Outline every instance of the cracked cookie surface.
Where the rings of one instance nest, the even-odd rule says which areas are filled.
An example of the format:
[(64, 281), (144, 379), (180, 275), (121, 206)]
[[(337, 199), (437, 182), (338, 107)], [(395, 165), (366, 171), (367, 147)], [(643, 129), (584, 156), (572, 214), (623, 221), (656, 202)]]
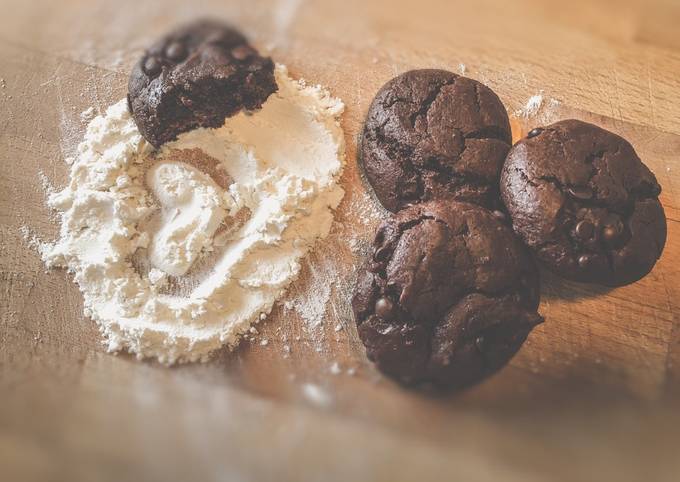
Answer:
[(385, 373), (405, 383), (431, 382), (441, 387), (460, 388), (476, 382), (500, 369), (518, 350), (534, 326), (543, 320), (536, 312), (539, 300), (538, 275), (531, 257), (511, 230), (486, 209), (467, 203), (434, 201), (406, 208), (381, 225), (376, 234), (371, 259), (358, 278), (352, 302), (359, 335), (366, 348), (368, 357)]
[(242, 109), (251, 110), (259, 109), (268, 96), (277, 90), (271, 59), (262, 57), (247, 42), (242, 34), (228, 26), (215, 21), (201, 20), (176, 29), (152, 45), (133, 68), (129, 80), (128, 106), (141, 133), (149, 143), (157, 147), (168, 141), (176, 139), (178, 134), (200, 127), (213, 128), (221, 126), (226, 118), (235, 114)]
[(376, 95), (370, 107), (364, 126), (361, 143), (361, 158), (367, 178), (384, 207), (393, 212), (413, 203), (441, 199), (462, 200), (492, 208), (498, 205), (498, 179), (503, 162), (511, 144), (511, 131), (506, 110), (497, 95), (490, 89), (477, 81), (442, 70), (426, 69), (409, 71), (387, 82)]
[(649, 273), (660, 256), (666, 240), (666, 223), (664, 211), (658, 199), (661, 189), (653, 173), (643, 164), (630, 144), (619, 136), (594, 125), (576, 120), (565, 120), (543, 128), (534, 129), (528, 137), (518, 142), (509, 153), (501, 175), (501, 195), (512, 220), (513, 228), (546, 266), (561, 275), (572, 280), (618, 286), (633, 283)]

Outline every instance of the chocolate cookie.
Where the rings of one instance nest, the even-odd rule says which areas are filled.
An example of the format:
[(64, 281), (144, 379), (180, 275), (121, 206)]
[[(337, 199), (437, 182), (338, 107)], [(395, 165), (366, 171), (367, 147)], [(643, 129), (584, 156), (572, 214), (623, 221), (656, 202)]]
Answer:
[(368, 357), (385, 373), (406, 383), (431, 382), (441, 387), (458, 388), (472, 384), (500, 369), (518, 350), (533, 327), (542, 321), (536, 310), (539, 302), (538, 276), (531, 257), (510, 229), (488, 211), (472, 204), (456, 202), (431, 202), (414, 205), (401, 211), (379, 228), (374, 241), (372, 259), (359, 276), (352, 302), (359, 335), (366, 348)]
[(506, 110), (496, 94), (482, 83), (442, 70), (410, 70), (391, 80), (380, 89), (370, 107), (364, 127), (360, 152), (366, 176), (384, 207), (393, 212), (413, 203), (439, 199), (462, 200), (494, 208), (498, 202), (498, 179), (503, 162), (511, 144), (511, 131)]
[(502, 172), (501, 181), (502, 197), (512, 219), (514, 229), (547, 267), (568, 279), (618, 286), (634, 282), (647, 274), (661, 254), (666, 240), (666, 223), (664, 211), (658, 199), (661, 189), (654, 175), (641, 161), (631, 145), (623, 138), (594, 125), (576, 120), (565, 120), (543, 128), (534, 129), (510, 151)]
[(247, 42), (243, 35), (229, 27), (217, 22), (204, 20), (189, 24), (170, 33), (153, 45), (134, 67), (130, 75), (128, 100), (129, 108), (142, 135), (155, 147), (176, 138), (178, 134), (200, 127), (220, 127), (225, 119), (243, 109), (252, 110), (260, 108), (269, 95), (277, 90), (271, 59), (261, 57)]

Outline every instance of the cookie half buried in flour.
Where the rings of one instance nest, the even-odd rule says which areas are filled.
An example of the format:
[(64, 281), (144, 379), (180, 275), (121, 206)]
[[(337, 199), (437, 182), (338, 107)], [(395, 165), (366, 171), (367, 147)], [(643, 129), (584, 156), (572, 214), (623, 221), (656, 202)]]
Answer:
[(512, 231), (487, 210), (471, 204), (455, 202), (430, 202), (416, 205), (401, 211), (379, 228), (374, 241), (372, 258), (358, 278), (352, 303), (360, 337), (366, 348), (368, 357), (385, 373), (405, 383), (432, 382), (440, 387), (459, 388), (470, 385), (499, 370), (519, 349), (534, 326), (543, 321), (537, 311), (540, 296), (537, 272), (530, 255)]
[(146, 140), (156, 147), (168, 141), (176, 139), (178, 134), (200, 127), (214, 128), (221, 126), (226, 118), (233, 115), (242, 109), (251, 110), (259, 109), (268, 96), (277, 90), (272, 59), (262, 57), (249, 45), (242, 34), (226, 25), (214, 21), (202, 20), (184, 26), (168, 34), (153, 45), (133, 68), (129, 81), (128, 106), (139, 129)]
[(666, 237), (666, 221), (664, 211), (658, 199), (661, 189), (654, 175), (642, 162), (629, 142), (617, 135), (594, 125), (576, 120), (566, 120), (533, 131), (512, 148), (503, 169), (501, 180), (501, 192), (515, 230), (548, 268), (569, 279), (615, 286), (629, 284), (643, 277), (653, 268), (663, 249)]
[(366, 176), (383, 206), (393, 213), (410, 204), (431, 200), (448, 199), (462, 200), (493, 208), (500, 204), (498, 197), (498, 181), (503, 162), (511, 144), (511, 130), (506, 110), (497, 95), (490, 89), (477, 81), (442, 70), (426, 69), (407, 72), (391, 80), (380, 89), (371, 105), (365, 122), (361, 144), (361, 157)]

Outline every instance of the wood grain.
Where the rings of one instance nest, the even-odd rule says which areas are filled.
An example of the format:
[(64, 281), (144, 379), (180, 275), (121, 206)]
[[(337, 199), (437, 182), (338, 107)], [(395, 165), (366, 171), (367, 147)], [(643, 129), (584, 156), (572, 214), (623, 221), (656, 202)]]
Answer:
[[(680, 194), (680, 46), (677, 35), (680, 8), (674, 1), (518, 1), (438, 2), (364, 1), (318, 2), (291, 0), (251, 2), (112, 2), (75, 0), (60, 2), (2, 2), (0, 20), (0, 258), (0, 480), (442, 480), (677, 480), (680, 464), (676, 454), (680, 433)], [(20, 231), (23, 225), (43, 239), (54, 239), (58, 224), (45, 206), (41, 175), (58, 187), (68, 179), (65, 158), (72, 155), (85, 126), (79, 114), (91, 105), (98, 113), (125, 95), (127, 71), (147, 43), (180, 20), (208, 14), (230, 19), (295, 75), (327, 86), (346, 103), (345, 126), (349, 162), (342, 182), (347, 192), (331, 235), (307, 260), (301, 279), (292, 286), (286, 300), (302, 303), (325, 299), (320, 287), (331, 286), (321, 326), (313, 327), (297, 310), (280, 307), (262, 325), (256, 342), (245, 342), (234, 353), (222, 352), (209, 364), (166, 368), (103, 352), (95, 325), (82, 315), (81, 295), (66, 272), (47, 271)], [(508, 367), (485, 383), (460, 395), (440, 398), (404, 389), (382, 378), (366, 360), (351, 318), (348, 294), (381, 212), (361, 179), (355, 161), (357, 135), (372, 95), (388, 78), (413, 67), (440, 67), (459, 72), (463, 63), (467, 74), (493, 87), (513, 114), (534, 94), (543, 94), (544, 106), (536, 115), (512, 119), (515, 137), (536, 125), (571, 116), (594, 122), (627, 137), (661, 182), (669, 230), (666, 250), (654, 271), (637, 284), (612, 290), (570, 283), (543, 272), (541, 313), (547, 318)]]

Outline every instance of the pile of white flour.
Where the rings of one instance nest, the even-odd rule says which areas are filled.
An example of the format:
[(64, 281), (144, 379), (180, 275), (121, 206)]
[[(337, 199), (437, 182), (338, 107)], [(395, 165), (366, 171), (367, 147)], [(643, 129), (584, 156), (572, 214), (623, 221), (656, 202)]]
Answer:
[[(60, 239), (41, 250), (46, 265), (69, 268), (83, 293), (86, 313), (98, 323), (110, 351), (127, 350), (141, 358), (153, 357), (164, 363), (205, 360), (214, 349), (237, 344), (240, 335), (271, 311), (272, 306), (299, 273), (301, 258), (329, 232), (334, 212), (344, 193), (338, 182), (344, 163), (344, 137), (339, 121), (344, 105), (323, 89), (292, 80), (283, 66), (276, 67), (278, 89), (257, 112), (237, 114), (218, 129), (198, 129), (184, 134), (155, 153), (141, 137), (123, 99), (91, 121), (72, 168), (68, 188), (49, 196), (49, 205), (61, 212)], [(198, 167), (182, 160), (182, 154), (198, 150), (211, 157), (227, 182), (221, 182)]]

